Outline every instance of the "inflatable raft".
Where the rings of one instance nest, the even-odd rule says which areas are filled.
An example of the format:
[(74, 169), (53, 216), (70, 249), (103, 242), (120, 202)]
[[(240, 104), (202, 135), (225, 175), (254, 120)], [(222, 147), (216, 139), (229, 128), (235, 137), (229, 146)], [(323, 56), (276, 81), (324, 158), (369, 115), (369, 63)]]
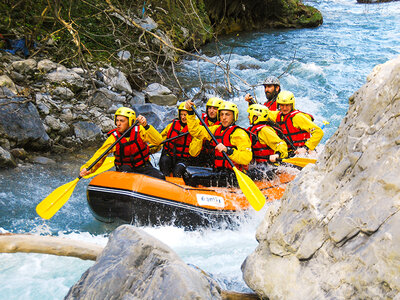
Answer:
[[(166, 181), (140, 174), (109, 171), (100, 174), (91, 180), (87, 189), (87, 201), (94, 216), (100, 221), (107, 222), (121, 221), (138, 225), (149, 225), (172, 224), (177, 226), (192, 227), (214, 225), (223, 221), (234, 223), (244, 216), (251, 206), (239, 188), (192, 187), (185, 184), (182, 178), (167, 177)], [(274, 180), (255, 182), (269, 202), (281, 198), (288, 182), (292, 181), (295, 175), (280, 173)]]

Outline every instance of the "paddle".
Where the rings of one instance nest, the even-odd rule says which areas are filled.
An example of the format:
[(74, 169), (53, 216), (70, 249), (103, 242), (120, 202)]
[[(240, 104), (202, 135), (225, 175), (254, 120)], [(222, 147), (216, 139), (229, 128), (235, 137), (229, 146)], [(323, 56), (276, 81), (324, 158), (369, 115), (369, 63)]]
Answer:
[(293, 157), (295, 158), (279, 159), (278, 160), (283, 162), (285, 163), (289, 163), (300, 167), (304, 167), (310, 163), (311, 163), (315, 164), (317, 160), (315, 159), (303, 158), (297, 157)]
[[(74, 180), (57, 188), (43, 200), (37, 205), (36, 210), (37, 214), (44, 219), (50, 219), (68, 200), (73, 193), (74, 189), (78, 182), (82, 177), (80, 176)], [(136, 120), (129, 129), (124, 132), (111, 146), (90, 165), (86, 170), (89, 170), (99, 162), (103, 157), (107, 155), (110, 150), (129, 132), (137, 125), (138, 121)], [(87, 178), (94, 176), (104, 171), (109, 169), (110, 167), (106, 168), (102, 168), (101, 172), (97, 172), (97, 171), (84, 177)], [(106, 167), (110, 165), (108, 164)]]
[[(225, 158), (229, 163), (232, 167), (237, 179), (240, 188), (250, 204), (258, 212), (264, 205), (266, 201), (265, 197), (253, 181), (246, 175), (237, 169), (236, 167), (226, 153), (227, 152), (222, 152)], [(219, 144), (215, 137), (210, 130), (203, 120), (200, 115), (194, 107), (192, 108), (196, 115), (211, 137), (216, 144)]]
[[(183, 133), (182, 133), (174, 137), (173, 137), (166, 139), (160, 143), (160, 145), (163, 144), (171, 141), (184, 136), (188, 134), (189, 134), (189, 132), (185, 132)], [(160, 146), (158, 145), (151, 145), (150, 148), (156, 147)]]

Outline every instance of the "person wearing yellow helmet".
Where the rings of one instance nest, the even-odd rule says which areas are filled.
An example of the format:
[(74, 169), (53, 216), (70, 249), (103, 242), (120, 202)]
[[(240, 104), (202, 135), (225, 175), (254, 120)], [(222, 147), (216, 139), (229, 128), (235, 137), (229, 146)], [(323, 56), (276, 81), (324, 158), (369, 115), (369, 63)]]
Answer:
[(148, 143), (158, 145), (162, 142), (162, 138), (159, 132), (152, 126), (148, 124), (146, 118), (140, 114), (136, 120), (136, 114), (132, 109), (125, 107), (121, 107), (114, 113), (114, 122), (117, 127), (108, 133), (109, 136), (100, 149), (96, 151), (92, 158), (81, 167), (80, 176), (82, 177), (96, 171), (103, 163), (106, 156), (102, 159), (92, 168), (88, 172), (87, 168), (117, 140), (123, 134), (131, 127), (137, 119), (138, 125), (134, 126), (127, 135), (120, 140), (112, 149), (110, 152), (113, 152), (115, 157), (115, 166), (117, 171), (126, 172), (133, 172), (147, 175), (161, 179), (165, 179), (165, 176), (158, 170), (151, 165), (149, 158), (149, 148)]
[(286, 158), (288, 154), (288, 150), (286, 142), (280, 138), (272, 126), (271, 122), (268, 118), (269, 109), (266, 106), (258, 104), (251, 104), (247, 110), (249, 119), (250, 127), (246, 130), (250, 133), (250, 137), (252, 141), (253, 161), (249, 169), (249, 176), (253, 179), (261, 180), (266, 177), (271, 177), (270, 174), (272, 174), (275, 168), (272, 167), (271, 163), (276, 163), (279, 158)]
[(296, 109), (295, 108), (295, 98), (293, 93), (289, 91), (281, 91), (277, 97), (278, 111), (270, 111), (269, 118), (278, 124), (283, 134), (287, 137), (290, 155), (303, 154), (314, 150), (321, 140), (324, 134), (321, 128), (313, 122), (314, 118), (310, 114), (302, 112)]
[[(210, 97), (206, 104), (206, 112), (201, 114), (201, 116), (205, 123), (209, 127), (214, 125), (218, 125), (220, 123), (218, 119), (218, 110), (220, 106), (224, 101), (220, 98), (216, 97)], [(206, 167), (212, 166), (213, 162), (214, 147), (212, 147), (210, 141), (206, 140), (203, 140), (202, 147), (201, 151), (196, 160), (195, 164), (199, 166), (208, 166)]]
[[(268, 76), (263, 82), (262, 84), (264, 88), (265, 95), (267, 100), (264, 104), (269, 110), (276, 111), (277, 109), (277, 97), (281, 90), (280, 82), (278, 78), (274, 76)], [(249, 94), (245, 94), (245, 99), (249, 104), (249, 105), (253, 104), (257, 104), (253, 97)]]
[[(200, 184), (204, 186), (223, 186), (232, 185), (237, 186), (237, 182), (236, 177), (231, 166), (225, 158), (222, 152), (226, 153), (238, 169), (244, 171), (248, 166), (252, 159), (251, 142), (249, 137), (244, 129), (235, 124), (238, 119), (239, 112), (236, 104), (225, 100), (220, 106), (218, 110), (218, 117), (221, 124), (210, 126), (209, 128), (211, 132), (215, 137), (219, 144), (211, 143), (214, 148), (214, 160), (212, 169), (188, 167), (183, 176), (186, 184), (193, 185)], [(192, 136), (201, 140), (213, 140), (206, 128), (200, 125), (194, 114), (192, 107), (195, 104), (189, 100), (185, 102), (185, 106), (188, 111), (187, 119), (189, 132)]]
[(217, 125), (219, 124), (218, 117), (218, 110), (223, 101), (221, 98), (215, 97), (210, 97), (206, 104), (206, 113), (202, 113), (202, 118), (208, 126)]
[(181, 177), (183, 171), (187, 165), (193, 163), (193, 158), (199, 154), (202, 145), (201, 141), (193, 140), (192, 136), (189, 134), (187, 124), (187, 116), (188, 112), (183, 102), (178, 107), (178, 117), (165, 127), (161, 134), (163, 140), (168, 139), (172, 139), (171, 141), (164, 143), (162, 153), (159, 162), (160, 171), (166, 176), (168, 176), (172, 173), (176, 177)]

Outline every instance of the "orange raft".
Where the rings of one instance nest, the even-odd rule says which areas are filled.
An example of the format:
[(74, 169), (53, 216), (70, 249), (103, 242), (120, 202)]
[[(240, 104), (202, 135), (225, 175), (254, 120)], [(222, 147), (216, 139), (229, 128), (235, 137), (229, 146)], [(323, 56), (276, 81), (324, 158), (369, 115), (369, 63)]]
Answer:
[[(92, 212), (97, 219), (104, 222), (112, 222), (116, 220), (141, 225), (173, 224), (177, 226), (191, 227), (213, 225), (222, 221), (232, 222), (241, 218), (251, 207), (249, 203), (239, 188), (193, 187), (185, 185), (182, 178), (167, 177), (166, 181), (136, 173), (125, 173), (113, 171), (108, 171), (101, 174), (92, 179), (87, 189), (87, 201)], [(273, 180), (256, 182), (256, 184), (269, 202), (281, 198), (288, 182), (294, 179), (295, 175), (280, 172)]]

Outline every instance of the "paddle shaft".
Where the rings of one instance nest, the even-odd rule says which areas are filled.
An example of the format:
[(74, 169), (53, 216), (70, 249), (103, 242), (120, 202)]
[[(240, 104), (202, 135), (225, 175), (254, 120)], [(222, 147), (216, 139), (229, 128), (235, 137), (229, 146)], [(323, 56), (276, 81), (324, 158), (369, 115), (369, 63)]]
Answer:
[[(88, 170), (89, 170), (99, 162), (103, 157), (107, 155), (112, 148), (126, 136), (128, 132), (129, 132), (137, 125), (138, 121), (136, 120), (131, 126), (131, 127), (122, 134), (109, 148), (92, 163), (87, 169)], [(82, 177), (80, 176), (77, 178), (81, 179)]]
[[(173, 137), (166, 139), (159, 144), (163, 144), (171, 141), (184, 136), (188, 134), (189, 134), (189, 132), (185, 132), (183, 133), (182, 133), (174, 137)], [(158, 146), (159, 145), (151, 145), (150, 148)]]
[[(201, 116), (193, 106), (192, 108), (194, 112), (201, 122), (203, 126), (204, 126), (211, 137), (216, 144), (217, 146), (219, 143), (205, 122), (201, 117)], [(232, 167), (235, 167), (234, 163), (230, 159), (225, 151), (222, 151), (223, 154), (225, 158), (229, 163)]]

